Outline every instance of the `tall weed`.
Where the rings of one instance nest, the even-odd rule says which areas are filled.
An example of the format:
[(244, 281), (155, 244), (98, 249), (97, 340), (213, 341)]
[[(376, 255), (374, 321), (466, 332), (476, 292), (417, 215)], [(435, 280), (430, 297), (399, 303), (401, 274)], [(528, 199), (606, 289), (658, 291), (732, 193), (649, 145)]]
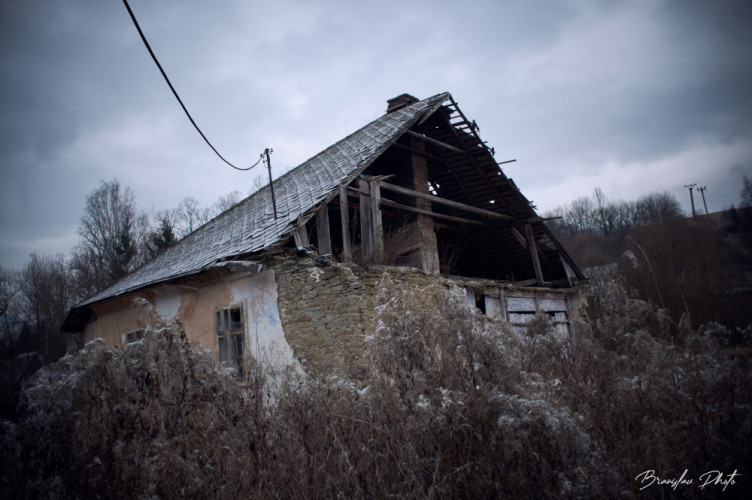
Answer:
[[(612, 497), (637, 492), (636, 476), (647, 469), (676, 478), (687, 468), (694, 477), (708, 470), (739, 471), (741, 482), (749, 481), (752, 434), (750, 343), (752, 328), (735, 333), (736, 341), (728, 343), (731, 332), (717, 323), (693, 328), (688, 320), (674, 325), (666, 313), (632, 297), (616, 283), (608, 284), (594, 301), (598, 314), (563, 338), (544, 314), (536, 316), (523, 336), (515, 334), (506, 322), (487, 318), (469, 306), (462, 292), (437, 283), (415, 292), (385, 277), (375, 301), (376, 313), (365, 348), (370, 362), (370, 382), (365, 388), (339, 378), (308, 379), (292, 374), (266, 374), (264, 367), (248, 359), (245, 380), (239, 384), (234, 374), (215, 365), (213, 354), (183, 340), (179, 325), (151, 329), (143, 340), (117, 350), (96, 342), (44, 369), (26, 384), (18, 423), (3, 422), (1, 488), (8, 497), (186, 497), (381, 498), (512, 497), (519, 498)], [(667, 486), (640, 492), (651, 496), (671, 495)], [(729, 494), (744, 494), (739, 484)]]

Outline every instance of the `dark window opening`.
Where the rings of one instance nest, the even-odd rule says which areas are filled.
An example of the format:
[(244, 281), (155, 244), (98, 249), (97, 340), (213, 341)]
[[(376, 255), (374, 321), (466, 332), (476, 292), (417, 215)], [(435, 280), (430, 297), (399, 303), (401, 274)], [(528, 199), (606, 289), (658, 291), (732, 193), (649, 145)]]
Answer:
[(145, 330), (143, 328), (124, 333), (124, 344), (127, 344), (138, 341), (144, 337)]
[(217, 357), (219, 362), (237, 370), (238, 377), (244, 377), (243, 357), (244, 345), (244, 329), (242, 309), (240, 305), (227, 308), (216, 310)]

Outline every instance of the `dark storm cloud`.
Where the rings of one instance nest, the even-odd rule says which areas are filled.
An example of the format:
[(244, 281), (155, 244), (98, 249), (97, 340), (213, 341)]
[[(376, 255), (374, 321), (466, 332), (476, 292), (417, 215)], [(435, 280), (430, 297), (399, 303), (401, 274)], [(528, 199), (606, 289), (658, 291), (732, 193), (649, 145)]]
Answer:
[[(470, 117), (480, 124), (482, 137), (496, 148), (498, 159), (519, 158), (505, 169), (542, 209), (565, 203), (600, 186), (612, 197), (634, 198), (648, 191), (670, 189), (681, 195), (684, 182), (707, 183), (712, 210), (736, 200), (742, 174), (752, 175), (752, 100), (746, 96), (752, 85), (750, 6), (749, 2), (552, 2), (542, 5), (524, 1), (246, 2), (155, 2), (131, 0), (131, 5), (163, 65), (201, 128), (230, 161), (253, 164), (264, 147), (273, 147), (275, 176), (298, 164), (384, 112), (386, 99), (406, 91), (423, 98), (448, 89)], [(207, 205), (234, 188), (247, 194), (258, 171), (243, 174), (227, 168), (209, 150), (185, 118), (142, 45), (121, 3), (88, 0), (59, 2), (33, 1), (0, 4), (0, 49), (2, 53), (0, 140), (0, 264), (19, 267), (32, 250), (48, 253), (67, 251), (76, 240), (76, 228), (86, 196), (101, 180), (117, 179), (134, 189), (138, 202), (145, 210), (169, 208), (189, 194)]]

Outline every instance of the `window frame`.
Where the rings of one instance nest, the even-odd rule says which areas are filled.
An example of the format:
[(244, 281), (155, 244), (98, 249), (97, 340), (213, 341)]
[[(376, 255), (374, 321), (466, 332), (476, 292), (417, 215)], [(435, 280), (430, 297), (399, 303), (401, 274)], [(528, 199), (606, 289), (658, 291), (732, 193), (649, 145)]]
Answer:
[[(145, 328), (139, 327), (124, 332), (121, 334), (121, 338), (123, 346), (132, 343), (136, 342), (144, 338), (145, 332)], [(130, 336), (134, 337), (129, 340)]]
[(234, 303), (223, 307), (216, 307), (214, 316), (215, 324), (215, 333), (217, 341), (216, 358), (217, 362), (224, 365), (237, 370), (238, 377), (244, 376), (244, 356), (246, 331), (245, 308), (243, 303)]

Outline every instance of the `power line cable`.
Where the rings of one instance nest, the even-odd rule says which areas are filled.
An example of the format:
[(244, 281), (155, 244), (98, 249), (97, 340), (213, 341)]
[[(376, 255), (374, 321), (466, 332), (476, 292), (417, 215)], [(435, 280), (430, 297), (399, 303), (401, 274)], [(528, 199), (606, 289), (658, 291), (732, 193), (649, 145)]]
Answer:
[(246, 171), (251, 169), (260, 163), (264, 156), (262, 152), (258, 161), (249, 167), (245, 168), (238, 167), (231, 163), (223, 157), (211, 143), (195, 122), (175, 89), (171, 83), (167, 75), (150, 46), (136, 18), (127, 1), (123, 0), (125, 6), (142, 40), (169, 87), (190, 121), (201, 136), (218, 157), (228, 165), (237, 170)]

